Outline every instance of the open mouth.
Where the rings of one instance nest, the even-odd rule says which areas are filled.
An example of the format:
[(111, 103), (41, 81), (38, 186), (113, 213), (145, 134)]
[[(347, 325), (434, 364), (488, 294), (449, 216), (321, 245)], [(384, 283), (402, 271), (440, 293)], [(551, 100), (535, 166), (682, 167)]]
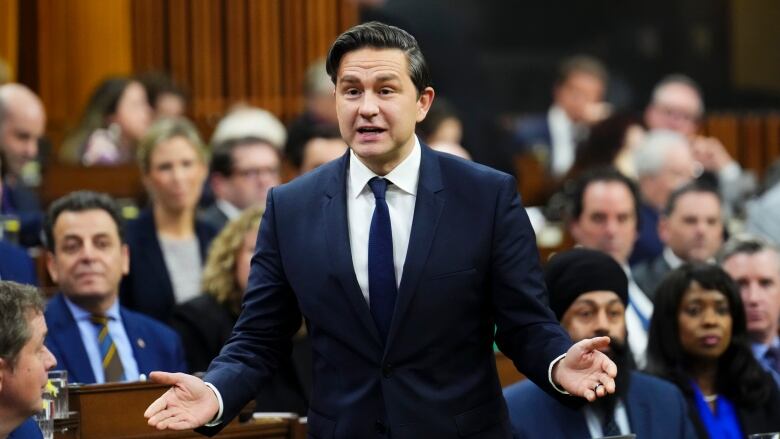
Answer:
[(357, 132), (361, 134), (377, 134), (385, 131), (386, 130), (381, 128), (375, 127), (361, 127), (357, 129)]

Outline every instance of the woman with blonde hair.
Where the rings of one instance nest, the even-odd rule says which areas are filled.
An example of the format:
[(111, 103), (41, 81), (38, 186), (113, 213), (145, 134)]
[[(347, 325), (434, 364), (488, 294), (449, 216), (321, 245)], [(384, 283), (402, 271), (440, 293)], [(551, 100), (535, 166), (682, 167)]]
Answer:
[(126, 229), (126, 239), (130, 252), (130, 273), (123, 279), (120, 296), (124, 305), (164, 322), (168, 321), (175, 304), (184, 302), (200, 294), (203, 263), (209, 246), (217, 232), (211, 225), (196, 219), (196, 208), (207, 173), (208, 153), (193, 124), (184, 118), (159, 119), (140, 142), (137, 153), (143, 181), (151, 200), (151, 207), (143, 210), (137, 219), (128, 222)]
[[(203, 294), (176, 307), (171, 318), (171, 326), (181, 335), (190, 372), (204, 372), (229, 338), (240, 313), (242, 298), (247, 285), (251, 261), (263, 212), (262, 206), (248, 209), (225, 227), (213, 241), (204, 270), (202, 285)], [(256, 399), (256, 411), (289, 411), (304, 415), (307, 409), (308, 391), (311, 372), (310, 346), (303, 330), (294, 339), (292, 358), (282, 363), (276, 376)]]

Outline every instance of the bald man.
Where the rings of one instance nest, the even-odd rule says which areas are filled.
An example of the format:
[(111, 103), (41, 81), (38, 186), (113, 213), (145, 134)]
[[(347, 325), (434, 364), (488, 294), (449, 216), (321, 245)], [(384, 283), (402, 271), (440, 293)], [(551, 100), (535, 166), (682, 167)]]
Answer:
[(36, 159), (38, 155), (38, 142), (45, 132), (46, 116), (44, 107), (38, 96), (24, 85), (13, 83), (0, 86), (0, 157), (2, 161), (2, 202), (0, 209), (1, 214), (18, 216), (22, 226), (20, 241), (26, 245), (36, 245), (38, 240), (38, 232), (40, 228), (40, 204), (36, 193), (25, 185), (22, 173), (25, 166)]

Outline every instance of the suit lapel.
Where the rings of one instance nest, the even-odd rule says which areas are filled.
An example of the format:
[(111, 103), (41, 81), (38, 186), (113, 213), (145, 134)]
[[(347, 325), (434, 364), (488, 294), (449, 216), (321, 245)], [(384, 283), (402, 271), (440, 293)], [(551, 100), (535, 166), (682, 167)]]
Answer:
[(423, 144), (422, 151), (419, 180), (411, 233), (406, 257), (392, 321), (389, 332), (387, 346), (391, 344), (418, 286), (421, 275), (425, 267), (445, 201), (442, 193), (443, 185), (440, 167), (437, 156)]
[(59, 368), (67, 368), (70, 375), (70, 381), (84, 383), (95, 383), (96, 380), (84, 345), (78, 325), (62, 298), (62, 293), (58, 293), (52, 300), (49, 306), (51, 321), (46, 321), (49, 325), (49, 331), (48, 335), (59, 348), (59, 352), (64, 362)]
[(629, 386), (629, 390), (626, 396), (626, 404), (624, 404), (627, 412), (632, 432), (636, 433), (638, 437), (653, 437), (652, 423), (647, 421), (653, 418), (652, 414), (653, 410), (651, 405), (647, 403), (648, 395), (640, 389), (630, 387), (638, 381), (632, 379), (632, 383)]
[(145, 332), (142, 325), (138, 325), (136, 320), (127, 314), (123, 308), (120, 308), (120, 313), (122, 317), (122, 323), (124, 327), (136, 361), (139, 374), (148, 374), (157, 368), (155, 364), (155, 359), (151, 354), (147, 348), (147, 343), (151, 342), (144, 337)]
[(351, 253), (349, 236), (346, 199), (347, 195), (346, 190), (347, 167), (349, 159), (349, 150), (340, 160), (339, 166), (335, 168), (335, 172), (326, 183), (323, 210), (327, 231), (326, 236), (330, 262), (336, 277), (342, 286), (348, 299), (354, 308), (361, 322), (366, 328), (373, 339), (381, 346), (381, 340), (367, 304), (356, 278)]

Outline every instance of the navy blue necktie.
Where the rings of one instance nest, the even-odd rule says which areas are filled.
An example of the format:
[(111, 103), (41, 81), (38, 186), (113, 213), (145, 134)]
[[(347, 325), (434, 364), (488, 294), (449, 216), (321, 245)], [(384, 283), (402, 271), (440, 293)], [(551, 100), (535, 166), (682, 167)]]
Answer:
[(371, 222), (369, 236), (368, 261), (369, 296), (370, 310), (381, 337), (385, 342), (390, 328), (397, 292), (393, 254), (392, 232), (389, 212), (385, 197), (388, 181), (378, 177), (374, 177), (369, 181), (369, 185), (375, 197), (375, 207)]

